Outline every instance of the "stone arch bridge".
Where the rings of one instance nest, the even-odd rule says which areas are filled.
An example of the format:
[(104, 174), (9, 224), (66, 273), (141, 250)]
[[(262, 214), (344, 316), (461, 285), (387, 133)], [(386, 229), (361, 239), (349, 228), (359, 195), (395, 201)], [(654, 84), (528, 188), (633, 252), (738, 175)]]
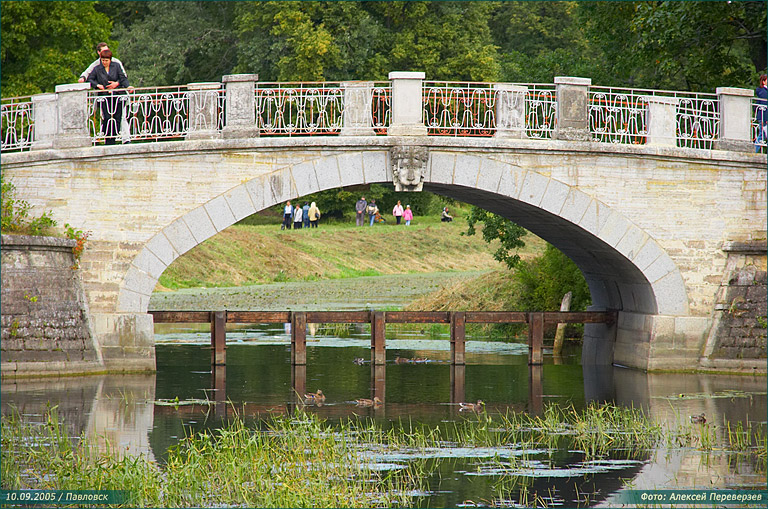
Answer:
[[(715, 135), (692, 147), (680, 142), (680, 97), (648, 97), (619, 114), (635, 115), (635, 131), (596, 127), (595, 98), (588, 79), (559, 77), (551, 91), (552, 122), (546, 126), (546, 113), (536, 113), (534, 86), (490, 84), (483, 90), (496, 102), (483, 104), (493, 116), (492, 124), (433, 123), (427, 90), (430, 85), (419, 73), (393, 73), (385, 86), (364, 82), (337, 84), (338, 121), (322, 133), (322, 121), (311, 118), (305, 133), (290, 132), (302, 123), (289, 124), (287, 106), (279, 122), (265, 122), (263, 102), (255, 76), (229, 76), (220, 84), (192, 84), (187, 87), (184, 131), (175, 140), (100, 146), (105, 129), (99, 126), (97, 98), (76, 85), (63, 86), (51, 97), (33, 96), (32, 105), (38, 108), (33, 135), (21, 142), (21, 151), (3, 153), (3, 172), (37, 211), (51, 210), (55, 219), (92, 232), (80, 264), (92, 330), (105, 370), (154, 369), (153, 322), (146, 309), (157, 280), (172, 261), (203, 241), (253, 213), (294, 198), (327, 189), (385, 182), (405, 190), (426, 190), (470, 203), (515, 221), (559, 248), (579, 266), (589, 283), (594, 309), (620, 311), (616, 325), (595, 324), (585, 337), (583, 363), (623, 365), (643, 369), (692, 369), (723, 366), (712, 356), (717, 346), (717, 326), (725, 312), (723, 298), (734, 270), (752, 263), (765, 272), (766, 206), (766, 158), (751, 145), (750, 98), (742, 90), (722, 89), (716, 98)], [(123, 106), (134, 142), (142, 139), (142, 124), (150, 117), (134, 107), (141, 90)], [(386, 113), (378, 117), (374, 103), (384, 97)], [(449, 114), (457, 103), (440, 98)], [(163, 139), (159, 130), (144, 138)], [(213, 101), (205, 98), (214, 89)]]

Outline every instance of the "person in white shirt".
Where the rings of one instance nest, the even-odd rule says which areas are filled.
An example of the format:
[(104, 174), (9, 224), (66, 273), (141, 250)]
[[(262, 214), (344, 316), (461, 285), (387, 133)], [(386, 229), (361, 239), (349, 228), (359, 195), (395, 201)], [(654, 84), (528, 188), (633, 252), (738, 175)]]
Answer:
[[(89, 75), (101, 62), (100, 58), (101, 52), (105, 49), (109, 49), (108, 44), (104, 42), (101, 42), (96, 45), (97, 59), (79, 76), (78, 82), (82, 83), (87, 81)], [(127, 76), (127, 72), (125, 69), (125, 67), (119, 59), (113, 57), (111, 61), (118, 63), (123, 70), (123, 73)]]

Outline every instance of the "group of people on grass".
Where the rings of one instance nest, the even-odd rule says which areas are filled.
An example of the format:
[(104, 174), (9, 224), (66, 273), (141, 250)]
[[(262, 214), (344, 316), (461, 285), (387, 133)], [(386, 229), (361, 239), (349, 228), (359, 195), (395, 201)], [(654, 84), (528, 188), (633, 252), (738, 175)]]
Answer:
[(315, 202), (304, 202), (303, 206), (297, 203), (294, 208), (289, 200), (284, 207), (283, 222), (281, 226), (281, 230), (294, 228), (292, 229), (313, 228), (317, 228), (321, 213)]
[[(356, 226), (363, 226), (366, 214), (368, 217), (368, 225), (372, 227), (374, 223), (387, 221), (381, 215), (380, 211), (374, 198), (368, 203), (363, 195), (355, 204), (356, 222)], [(407, 227), (413, 219), (413, 212), (409, 204), (404, 209), (399, 199), (393, 209), (392, 214), (395, 218), (397, 226), (404, 220)]]

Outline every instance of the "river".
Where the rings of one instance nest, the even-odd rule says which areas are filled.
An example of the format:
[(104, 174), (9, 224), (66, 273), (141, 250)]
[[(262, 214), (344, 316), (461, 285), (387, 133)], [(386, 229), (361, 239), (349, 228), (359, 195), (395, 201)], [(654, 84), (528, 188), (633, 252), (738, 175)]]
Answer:
[[(15, 407), (29, 420), (39, 419), (48, 406), (56, 404), (72, 435), (86, 434), (130, 454), (145, 454), (162, 464), (168, 448), (190, 433), (219, 427), (236, 412), (251, 423), (271, 414), (289, 414), (301, 408), (295, 392), (323, 390), (326, 403), (303, 408), (332, 421), (368, 417), (388, 428), (410, 421), (436, 427), (477, 417), (460, 411), (459, 402), (483, 400), (488, 416), (514, 411), (540, 415), (549, 404), (572, 405), (579, 411), (591, 402), (608, 402), (642, 408), (648, 416), (669, 427), (689, 426), (689, 416), (704, 413), (719, 442), (723, 442), (727, 422), (749, 424), (766, 435), (766, 382), (765, 377), (691, 374), (649, 374), (617, 367), (581, 367), (579, 345), (570, 345), (563, 357), (555, 360), (547, 349), (542, 367), (527, 366), (527, 345), (467, 337), (466, 367), (451, 367), (447, 330), (387, 329), (387, 364), (381, 368), (371, 367), (369, 326), (344, 329), (312, 326), (307, 339), (307, 366), (296, 369), (290, 364), (290, 333), (281, 325), (239, 325), (228, 329), (227, 367), (211, 368), (207, 327), (158, 324), (156, 328), (157, 373), (148, 375), (107, 375), (39, 380), (2, 380), (2, 411)], [(765, 488), (765, 466), (751, 454), (737, 454), (722, 447), (706, 450), (663, 443), (639, 457), (625, 458), (620, 455), (590, 462), (577, 450), (527, 450), (526, 463), (513, 474), (524, 479), (531, 490), (549, 494), (548, 505), (610, 506), (622, 488)], [(498, 499), (495, 486), (501, 476), (489, 460), (511, 452), (446, 446), (438, 450), (399, 452), (370, 459), (376, 468), (394, 468), (423, 454), (436, 463), (419, 504), (426, 507), (457, 507)], [(334, 305), (311, 303), (317, 309), (356, 309), (378, 306), (396, 307), (416, 295), (402, 291), (374, 303), (365, 292), (341, 291), (327, 293)], [(152, 304), (178, 310), (195, 302), (220, 303), (223, 295), (245, 295), (248, 289), (211, 289), (197, 302), (192, 292), (181, 292), (173, 306), (167, 293)], [(360, 409), (353, 401), (381, 394), (384, 405)], [(403, 289), (396, 279), (368, 281), (373, 286)], [(297, 295), (284, 285), (270, 290), (282, 295)], [(421, 358), (419, 363), (397, 363), (396, 358)], [(424, 290), (426, 279), (411, 286)], [(588, 501), (579, 502), (586, 492)]]

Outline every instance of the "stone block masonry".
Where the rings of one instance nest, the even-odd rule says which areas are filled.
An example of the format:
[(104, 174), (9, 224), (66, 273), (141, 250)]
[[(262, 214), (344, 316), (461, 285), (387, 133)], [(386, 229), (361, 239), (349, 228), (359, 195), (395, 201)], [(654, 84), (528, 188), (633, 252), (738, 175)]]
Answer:
[(767, 286), (766, 253), (766, 242), (738, 242), (726, 243), (723, 248), (727, 256), (726, 272), (717, 295), (714, 324), (704, 354), (703, 365), (716, 369), (737, 369), (742, 371), (759, 370), (758, 364), (765, 364), (768, 353), (767, 341), (768, 331), (768, 308), (766, 297)]
[(101, 354), (91, 331), (87, 306), (78, 270), (72, 269), (75, 262), (72, 250), (75, 240), (50, 237), (36, 237), (16, 235), (2, 235), (2, 280), (0, 359), (2, 363), (2, 376), (26, 376), (82, 373), (104, 370)]

